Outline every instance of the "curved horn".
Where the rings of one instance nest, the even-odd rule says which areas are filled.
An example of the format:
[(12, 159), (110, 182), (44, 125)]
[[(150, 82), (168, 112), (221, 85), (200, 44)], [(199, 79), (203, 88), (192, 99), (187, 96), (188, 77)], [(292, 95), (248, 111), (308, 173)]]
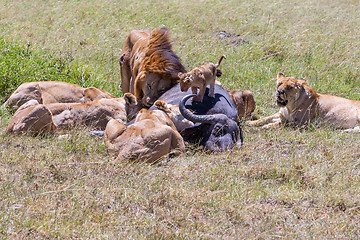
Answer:
[(185, 108), (185, 104), (188, 99), (193, 96), (196, 96), (196, 94), (189, 94), (191, 95), (187, 95), (180, 101), (179, 105), (179, 109), (181, 113), (186, 119), (191, 121), (194, 122), (208, 123), (209, 124), (214, 123), (214, 120), (216, 120), (215, 116), (209, 115), (196, 115), (190, 112)]

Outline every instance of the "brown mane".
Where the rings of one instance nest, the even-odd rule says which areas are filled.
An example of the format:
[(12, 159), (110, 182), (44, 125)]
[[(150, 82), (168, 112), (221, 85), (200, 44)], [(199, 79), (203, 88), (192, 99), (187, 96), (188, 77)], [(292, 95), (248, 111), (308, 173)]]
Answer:
[(165, 28), (157, 28), (152, 31), (150, 36), (148, 48), (147, 48), (142, 66), (145, 71), (159, 74), (164, 75), (171, 77), (176, 78), (178, 72), (185, 72), (184, 68), (179, 57), (173, 52), (172, 47), (170, 40), (169, 30)]

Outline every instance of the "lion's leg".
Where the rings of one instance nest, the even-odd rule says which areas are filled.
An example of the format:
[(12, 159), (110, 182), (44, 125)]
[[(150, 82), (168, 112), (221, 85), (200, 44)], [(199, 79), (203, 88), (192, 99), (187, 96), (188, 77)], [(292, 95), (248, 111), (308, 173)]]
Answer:
[(115, 119), (111, 119), (106, 126), (104, 133), (104, 138), (105, 146), (110, 149), (114, 151), (117, 147), (116, 139), (125, 131), (127, 127), (126, 126)]
[(191, 87), (192, 92), (193, 94), (197, 94), (197, 87)]
[(215, 88), (214, 90), (215, 86), (215, 78), (210, 84), (209, 95), (208, 96), (212, 98), (216, 97), (215, 96), (215, 92), (214, 94)]
[(199, 96), (198, 98), (197, 89), (199, 88), (195, 87), (192, 86), (191, 88), (192, 92), (192, 94), (196, 94), (197, 95), (193, 97), (193, 101), (199, 101)]
[(267, 124), (261, 127), (261, 129), (267, 129), (278, 128), (280, 127), (282, 122), (280, 121), (276, 122), (275, 122)]
[(120, 62), (121, 79), (121, 83), (120, 87), (122, 92), (125, 93), (130, 91), (130, 83), (132, 75), (131, 72), (130, 63), (128, 55), (130, 53), (123, 53), (120, 58), (119, 64)]
[(200, 102), (202, 102), (205, 94), (206, 89), (206, 85), (203, 85), (200, 89), (199, 93), (196, 97), (198, 98), (196, 100)]
[(184, 152), (185, 152), (185, 145), (182, 137), (178, 131), (174, 131), (172, 132), (171, 143), (171, 149), (170, 151), (176, 155), (178, 155)]
[(281, 123), (280, 114), (281, 113), (276, 113), (276, 114), (266, 117), (262, 118), (258, 120), (251, 121), (247, 121), (245, 124), (248, 126), (254, 127), (258, 127), (273, 123)]

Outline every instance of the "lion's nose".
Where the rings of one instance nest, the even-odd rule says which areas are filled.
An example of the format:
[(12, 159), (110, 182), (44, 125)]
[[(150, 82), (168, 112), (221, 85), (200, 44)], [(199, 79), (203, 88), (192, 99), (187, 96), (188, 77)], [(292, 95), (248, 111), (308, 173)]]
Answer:
[(146, 97), (144, 100), (146, 101), (143, 101), (143, 104), (149, 107), (153, 105), (153, 101), (149, 98), (151, 97)]

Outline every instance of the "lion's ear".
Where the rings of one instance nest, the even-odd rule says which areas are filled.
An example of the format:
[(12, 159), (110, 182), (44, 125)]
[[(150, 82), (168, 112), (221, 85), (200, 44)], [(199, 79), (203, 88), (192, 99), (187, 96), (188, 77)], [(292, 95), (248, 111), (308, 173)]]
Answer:
[(179, 80), (184, 77), (184, 74), (186, 73), (179, 72), (177, 76), (178, 77), (178, 81)]
[(131, 106), (135, 106), (139, 103), (138, 102), (136, 98), (135, 95), (134, 95), (131, 93), (125, 93), (124, 98), (127, 105)]
[(302, 85), (306, 83), (306, 79), (298, 79), (298, 81), (297, 81), (299, 85)]
[(280, 79), (285, 77), (283, 73), (281, 72), (280, 71), (277, 75), (277, 79)]

